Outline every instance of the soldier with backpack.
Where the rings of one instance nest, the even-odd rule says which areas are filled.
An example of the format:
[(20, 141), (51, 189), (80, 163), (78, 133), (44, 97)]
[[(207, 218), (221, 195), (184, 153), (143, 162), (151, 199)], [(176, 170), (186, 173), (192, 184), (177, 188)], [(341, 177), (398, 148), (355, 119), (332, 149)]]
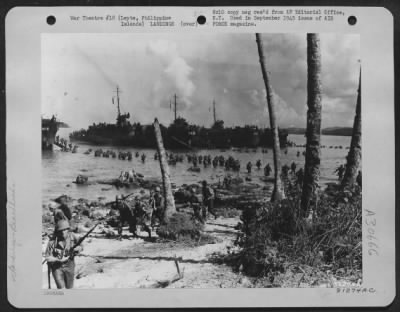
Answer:
[(203, 206), (203, 217), (205, 220), (207, 216), (207, 212), (213, 215), (216, 220), (218, 217), (214, 210), (214, 204), (215, 194), (213, 189), (208, 185), (206, 180), (205, 179), (202, 183)]
[[(70, 227), (68, 220), (62, 219), (57, 222), (55, 228), (54, 236), (48, 243), (45, 253), (45, 260), (48, 264), (49, 274), (52, 273), (54, 279), (58, 289), (66, 288), (68, 289), (73, 288), (74, 281), (75, 265), (74, 257), (80, 252), (82, 251), (82, 246), (78, 246), (79, 237), (75, 234), (69, 231)], [(49, 288), (50, 286), (50, 278), (49, 280)]]
[(161, 193), (160, 187), (157, 186), (154, 191), (150, 193), (150, 199), (149, 203), (151, 207), (152, 211), (151, 214), (151, 226), (153, 229), (157, 218), (160, 224), (161, 223), (163, 215), (164, 199)]

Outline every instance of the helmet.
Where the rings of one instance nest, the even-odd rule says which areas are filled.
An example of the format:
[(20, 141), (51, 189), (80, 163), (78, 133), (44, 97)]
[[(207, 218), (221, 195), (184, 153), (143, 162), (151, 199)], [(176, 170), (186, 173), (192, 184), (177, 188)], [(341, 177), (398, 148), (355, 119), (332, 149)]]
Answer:
[(67, 220), (62, 220), (58, 221), (55, 227), (55, 231), (58, 232), (63, 230), (68, 229), (70, 228), (69, 223)]
[(121, 200), (122, 200), (122, 195), (116, 195), (116, 201)]
[(49, 206), (48, 204), (49, 209), (56, 209), (58, 206), (58, 204), (54, 202), (50, 202)]
[(156, 192), (160, 192), (161, 190), (159, 186), (158, 185), (155, 189)]

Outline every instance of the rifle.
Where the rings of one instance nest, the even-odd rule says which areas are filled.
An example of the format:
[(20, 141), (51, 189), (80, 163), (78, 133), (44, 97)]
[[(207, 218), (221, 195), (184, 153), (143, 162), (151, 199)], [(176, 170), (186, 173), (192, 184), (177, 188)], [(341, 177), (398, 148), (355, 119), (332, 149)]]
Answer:
[(84, 235), (80, 238), (70, 250), (70, 256), (72, 257), (73, 250), (81, 244), (94, 230), (101, 222), (100, 220), (99, 222), (98, 222)]
[[(126, 196), (123, 196), (121, 200), (125, 200), (129, 197), (135, 194), (133, 193), (130, 194)], [(112, 205), (110, 204), (116, 203), (116, 200), (112, 201), (105, 203), (105, 206)]]
[[(79, 239), (77, 243), (71, 248), (70, 247), (70, 252), (71, 252), (70, 256), (72, 256), (72, 251), (82, 243), (88, 236), (88, 235), (92, 233), (95, 228), (102, 222), (100, 221), (99, 221), (83, 236)], [(42, 266), (48, 260), (44, 259), (42, 263)]]
[(48, 262), (47, 266), (47, 270), (48, 284), (48, 289), (51, 289), (51, 285), (50, 270), (50, 265)]

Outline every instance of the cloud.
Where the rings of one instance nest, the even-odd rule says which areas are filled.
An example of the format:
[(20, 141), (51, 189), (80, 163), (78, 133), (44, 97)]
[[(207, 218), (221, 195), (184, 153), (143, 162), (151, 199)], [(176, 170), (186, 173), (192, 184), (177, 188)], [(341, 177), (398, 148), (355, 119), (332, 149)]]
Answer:
[[(174, 119), (170, 107), (170, 100), (177, 93), (178, 114), (192, 123), (210, 125), (213, 121), (209, 108), (215, 98), (218, 118), (224, 120), (226, 125), (269, 124), (268, 116), (265, 112), (266, 102), (265, 91), (254, 34), (204, 33), (198, 34), (174, 33), (156, 33), (152, 34), (44, 34), (42, 41), (42, 78), (43, 112), (49, 115), (56, 113), (67, 122), (83, 127), (98, 121), (115, 122), (116, 108), (110, 103), (117, 83), (122, 90), (121, 99), (121, 109), (131, 113), (131, 121), (150, 122), (157, 116), (162, 123), (168, 124)], [(278, 121), (280, 126), (305, 126), (307, 105), (307, 63), (306, 34), (263, 34), (266, 59), (272, 87), (277, 96)], [(351, 126), (354, 115), (358, 81), (360, 51), (358, 35), (321, 34), (323, 109), (323, 127), (336, 126)]]
[(190, 77), (193, 70), (187, 63), (184, 58), (180, 56), (176, 44), (167, 40), (157, 40), (149, 43), (146, 48), (150, 54), (161, 59), (161, 61), (164, 65), (163, 75), (156, 80), (156, 84), (165, 83), (166, 81), (170, 88), (176, 88), (175, 92), (170, 92), (173, 93), (177, 92), (180, 95), (185, 106), (190, 106), (192, 103), (190, 99), (194, 91), (195, 87)]

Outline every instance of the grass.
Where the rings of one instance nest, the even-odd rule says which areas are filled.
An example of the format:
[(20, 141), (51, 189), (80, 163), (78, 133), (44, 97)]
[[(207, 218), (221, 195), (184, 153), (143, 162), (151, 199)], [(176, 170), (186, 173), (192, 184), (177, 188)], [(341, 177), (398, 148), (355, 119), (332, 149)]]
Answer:
[(310, 266), (316, 268), (327, 268), (334, 272), (355, 272), (361, 275), (362, 259), (361, 241), (362, 237), (362, 226), (361, 189), (357, 186), (343, 192), (338, 186), (332, 185), (323, 191), (319, 191), (313, 201), (312, 211), (314, 211), (311, 219), (302, 217), (300, 211), (300, 201), (301, 191), (293, 177), (285, 181), (285, 186), (287, 198), (276, 204), (268, 202), (261, 206), (256, 205), (243, 211), (242, 221), (236, 243), (241, 249), (238, 259), (237, 266), (241, 266), (246, 274), (252, 276), (273, 278), (286, 270), (289, 264), (296, 263), (302, 266)]
[(174, 213), (167, 224), (162, 224), (157, 230), (157, 235), (162, 238), (174, 240), (186, 239), (188, 238), (196, 240), (200, 238), (203, 225), (195, 221), (191, 215), (183, 212)]
[(215, 211), (218, 216), (226, 218), (232, 218), (240, 216), (242, 213), (242, 211), (238, 209), (234, 208), (224, 207), (225, 208), (220, 207), (222, 208), (215, 208)]

